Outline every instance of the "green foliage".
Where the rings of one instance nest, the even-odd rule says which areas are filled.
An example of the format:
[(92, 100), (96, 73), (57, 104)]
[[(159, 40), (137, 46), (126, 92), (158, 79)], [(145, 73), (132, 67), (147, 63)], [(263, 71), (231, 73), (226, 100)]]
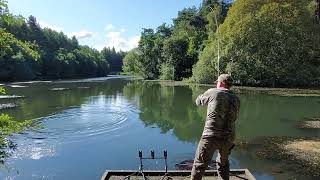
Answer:
[(0, 19), (0, 24), (2, 24), (4, 20), (5, 20), (7, 15), (9, 14), (8, 10), (7, 1), (3, 0), (0, 0), (0, 15), (1, 21)]
[(22, 131), (26, 128), (31, 126), (32, 125), (32, 121), (30, 120), (19, 122), (14, 120), (13, 118), (6, 114), (0, 114), (0, 164), (3, 164), (5, 159), (11, 155), (6, 151), (8, 147), (9, 148), (14, 148), (14, 143), (13, 145), (12, 141), (5, 139), (5, 137), (10, 135), (14, 133), (18, 133)]
[(94, 49), (80, 45), (75, 37), (69, 38), (62, 32), (58, 32), (47, 28), (41, 28), (35, 17), (31, 16), (27, 19), (21, 16), (16, 16), (11, 14), (8, 9), (7, 2), (3, 0), (0, 0), (0, 81), (13, 81), (20, 80), (43, 79), (53, 79), (70, 78), (85, 77), (106, 76), (110, 71), (121, 71), (122, 59), (126, 53), (122, 52), (117, 52), (113, 49), (104, 49), (101, 53)]
[(200, 55), (200, 59), (193, 67), (192, 72), (192, 76), (191, 81), (199, 83), (213, 83), (217, 74), (216, 67), (215, 69), (216, 59), (216, 47), (214, 46), (215, 44), (211, 43), (213, 44), (210, 44), (202, 51)]
[[(143, 29), (137, 50), (138, 53), (133, 57), (132, 54), (127, 53), (127, 61), (124, 65), (123, 70), (128, 73), (141, 75), (144, 79), (154, 79), (161, 78), (159, 79), (181, 80), (184, 78), (189, 78), (192, 74), (192, 67), (198, 60), (199, 53), (203, 49), (209, 34), (207, 29), (211, 29), (210, 21), (207, 20), (207, 16), (209, 12), (209, 6), (214, 8), (221, 6), (218, 16), (222, 19), (218, 20), (222, 22), (224, 18), (229, 5), (223, 1), (209, 1), (204, 1), (203, 5), (198, 9), (196, 7), (186, 8), (178, 12), (178, 16), (173, 21), (173, 25), (171, 28), (164, 23), (155, 30), (151, 29)], [(131, 63), (129, 63), (129, 59), (131, 59)]]
[(41, 57), (40, 56), (38, 52), (34, 50), (36, 46), (33, 44), (26, 42), (21, 41), (15, 38), (12, 34), (7, 32), (2, 28), (0, 28), (0, 48), (1, 46), (0, 53), (0, 60), (2, 60), (6, 58), (21, 60), (25, 58), (29, 58), (35, 60), (36, 60)]
[[(13, 120), (13, 118), (6, 114), (0, 114), (0, 143), (4, 137), (13, 133), (19, 132), (23, 130), (26, 127), (31, 125), (32, 121), (26, 121), (20, 122)], [(0, 94), (5, 94), (5, 90), (4, 88), (0, 86)]]
[[(313, 81), (312, 76), (308, 77), (303, 71), (310, 71), (311, 75), (314, 70), (309, 68), (312, 62), (316, 65), (319, 65), (319, 54), (309, 54), (312, 52), (319, 52), (319, 47), (320, 37), (316, 30), (319, 32), (319, 27), (315, 29), (309, 27), (314, 26), (313, 18), (306, 9), (307, 5), (304, 3), (290, 0), (279, 2), (266, 1), (259, 6), (255, 5), (257, 9), (256, 16), (249, 15), (249, 11), (243, 21), (238, 21), (239, 25), (227, 30), (232, 33), (226, 33), (226, 41), (236, 42), (226, 50), (227, 58), (231, 56), (242, 64), (253, 64), (247, 68), (248, 73), (252, 76), (255, 81), (263, 81), (270, 85), (287, 85), (291, 84), (302, 85)], [(229, 50), (234, 51), (236, 47), (236, 53), (228, 53)], [(246, 34), (243, 29), (250, 29)], [(235, 2), (235, 7), (240, 2)], [(232, 20), (226, 20), (226, 24)], [(224, 32), (224, 26), (222, 26), (222, 32)], [(244, 14), (243, 12), (234, 12)], [(241, 59), (245, 62), (241, 63)], [(247, 1), (245, 3), (251, 3)]]
[[(123, 70), (134, 74), (138, 74), (147, 79), (169, 79), (180, 80), (192, 76), (190, 80), (200, 83), (212, 83), (218, 74), (218, 69), (223, 73), (229, 73), (233, 75), (238, 83), (244, 85), (277, 86), (316, 86), (320, 84), (320, 26), (317, 20), (318, 16), (319, 2), (312, 0), (303, 1), (289, 0), (263, 0), (259, 1), (251, 0), (236, 0), (230, 7), (230, 1), (210, 0), (204, 0), (199, 9), (194, 7), (183, 9), (173, 21), (173, 27), (160, 26), (156, 32), (152, 29), (144, 29), (141, 35), (141, 39), (135, 55), (129, 54)], [(220, 60), (218, 64), (218, 49), (220, 53)]]
[(165, 60), (165, 62), (174, 68), (174, 79), (180, 80), (184, 77), (187, 77), (191, 75), (191, 71), (193, 63), (193, 59), (188, 56), (189, 45), (187, 39), (182, 37), (173, 36), (165, 40), (163, 49), (162, 54)]
[(164, 45), (164, 40), (171, 35), (171, 28), (165, 25), (167, 24), (163, 24), (158, 27), (156, 32), (152, 29), (143, 29), (139, 43), (138, 48), (133, 50), (132, 53), (127, 54), (128, 57), (125, 57), (126, 61), (123, 69), (125, 72), (138, 75), (146, 79), (155, 79), (159, 78), (161, 65), (165, 61), (162, 54), (162, 50)]
[(0, 94), (5, 94), (5, 89), (4, 88), (0, 86)]
[(21, 132), (23, 129), (31, 125), (32, 123), (33, 122), (29, 120), (27, 121), (19, 122), (14, 120), (13, 118), (6, 114), (0, 114), (0, 138), (2, 138), (13, 133)]
[(103, 48), (102, 52), (101, 50), (101, 54), (102, 56), (104, 61), (108, 62), (109, 66), (110, 64), (109, 71), (112, 72), (118, 72), (122, 71), (123, 61), (123, 59), (126, 53), (121, 51), (116, 53), (115, 48), (111, 48), (107, 47), (109, 48)]
[[(233, 75), (240, 84), (247, 85), (278, 86), (301, 86), (310, 85), (314, 86), (319, 85), (320, 73), (319, 74), (320, 58), (320, 41), (319, 26), (316, 22), (312, 8), (312, 0), (305, 2), (290, 0), (279, 1), (265, 0), (261, 1), (247, 0), (237, 0), (231, 7), (225, 20), (219, 28), (220, 36), (222, 47), (220, 66), (221, 71), (227, 72)], [(204, 71), (213, 72), (208, 70), (207, 65), (210, 65), (209, 61), (213, 62), (212, 64), (216, 64), (215, 60), (217, 55), (217, 37), (212, 29), (212, 35), (206, 47), (201, 54), (198, 64), (194, 66), (193, 75), (193, 79), (198, 82), (203, 82)], [(211, 69), (215, 69), (215, 65)]]
[(138, 72), (142, 72), (140, 70), (142, 67), (139, 66), (139, 55), (137, 51), (137, 49), (132, 49), (134, 50), (129, 51), (124, 58), (123, 62), (123, 66), (122, 67), (124, 72), (129, 73), (127, 74), (138, 75), (142, 75)]
[(36, 49), (36, 45), (32, 43), (26, 42), (16, 39), (14, 35), (5, 31), (3, 28), (0, 28), (0, 67), (1, 65), (0, 74), (0, 80), (4, 81), (13, 80), (14, 77), (29, 77), (33, 76), (29, 66), (24, 67), (27, 63), (31, 64), (36, 62), (40, 58), (40, 54)]
[(160, 78), (158, 79), (165, 80), (174, 80), (174, 75), (175, 69), (173, 65), (167, 63), (163, 63), (162, 65), (161, 63)]
[(139, 62), (141, 68), (139, 73), (141, 74), (143, 78), (148, 79), (154, 79), (158, 78), (159, 72), (157, 67), (158, 67), (157, 55), (155, 49), (155, 44), (156, 36), (153, 29), (143, 29), (143, 33), (142, 31), (141, 36), (138, 48), (140, 53), (139, 55), (139, 59), (138, 64)]
[[(20, 132), (26, 128), (32, 125), (32, 121), (30, 120), (19, 122), (14, 120), (13, 118), (6, 114), (0, 114), (0, 163), (3, 163), (3, 160), (6, 156), (6, 152), (3, 151), (2, 148), (7, 146), (6, 145), (8, 144), (5, 139), (5, 137), (12, 134), (12, 133), (16, 133)], [(5, 94), (5, 89), (2, 87), (0, 87), (0, 94)]]

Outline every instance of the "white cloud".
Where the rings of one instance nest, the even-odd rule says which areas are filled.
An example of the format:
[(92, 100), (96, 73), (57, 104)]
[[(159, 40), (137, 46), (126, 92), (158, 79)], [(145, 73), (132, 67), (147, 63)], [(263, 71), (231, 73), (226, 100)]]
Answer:
[[(78, 39), (82, 39), (90, 37), (94, 36), (93, 35), (93, 33), (89, 31), (85, 30), (80, 30), (82, 31), (67, 33), (66, 32), (67, 36), (71, 37), (74, 36)], [(41, 28), (49, 28), (58, 32), (60, 32), (64, 30), (65, 29), (59, 26), (53, 25), (42, 21), (38, 21), (39, 24)]]
[(120, 36), (121, 32), (113, 31), (109, 32), (106, 34), (107, 39), (108, 38), (112, 38), (110, 39), (116, 38)]
[(96, 49), (101, 50), (105, 47), (109, 47), (110, 48), (114, 47), (116, 51), (120, 51), (120, 50), (124, 51), (128, 51), (138, 46), (138, 43), (140, 39), (140, 36), (134, 36), (127, 38), (122, 36), (122, 33), (125, 32), (121, 29), (120, 31), (111, 31), (107, 32), (106, 36), (106, 43), (102, 45), (99, 45), (95, 46)]
[(108, 24), (105, 28), (106, 31), (109, 31), (115, 29), (115, 26), (111, 24)]
[(124, 28), (119, 29), (114, 26), (115, 25), (109, 24), (108, 24), (105, 29), (106, 31), (106, 36), (105, 34), (106, 39), (106, 43), (103, 45), (99, 45), (95, 47), (99, 50), (100, 50), (104, 48), (104, 47), (108, 47), (110, 48), (114, 47), (116, 51), (120, 51), (120, 50), (124, 51), (128, 51), (132, 49), (137, 47), (140, 39), (140, 36), (135, 36), (129, 37), (127, 38), (123, 36), (123, 33), (126, 32), (126, 29)]
[(68, 36), (71, 37), (75, 36), (77, 39), (81, 39), (88, 38), (93, 36), (93, 32), (91, 32), (86, 30), (82, 30), (78, 32), (75, 32), (67, 33)]
[(49, 28), (56, 31), (60, 32), (63, 31), (63, 28), (59, 26), (53, 25), (42, 21), (38, 21), (39, 24), (41, 28)]

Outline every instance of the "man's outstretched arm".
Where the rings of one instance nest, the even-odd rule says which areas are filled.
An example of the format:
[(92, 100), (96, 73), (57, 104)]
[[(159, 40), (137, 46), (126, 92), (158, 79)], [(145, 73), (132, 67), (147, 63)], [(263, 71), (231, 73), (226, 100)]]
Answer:
[(211, 95), (210, 91), (212, 91), (210, 89), (208, 90), (204, 93), (199, 95), (196, 100), (196, 105), (200, 106), (199, 105), (205, 106), (203, 105), (208, 105), (208, 104), (210, 101), (211, 96), (210, 93)]

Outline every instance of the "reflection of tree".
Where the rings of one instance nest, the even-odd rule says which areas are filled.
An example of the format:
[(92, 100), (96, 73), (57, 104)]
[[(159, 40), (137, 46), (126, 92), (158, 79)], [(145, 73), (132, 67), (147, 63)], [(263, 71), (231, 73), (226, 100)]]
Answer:
[(137, 103), (140, 109), (140, 118), (146, 126), (157, 125), (161, 129), (162, 133), (166, 133), (172, 129), (173, 133), (179, 140), (191, 142), (195, 142), (200, 138), (204, 124), (205, 117), (206, 113), (204, 108), (197, 108), (192, 97), (192, 91), (190, 88), (182, 86), (166, 86), (151, 82), (136, 81), (127, 84), (124, 88), (123, 92), (125, 96)]
[[(120, 92), (127, 81), (116, 79), (113, 80), (111, 79), (105, 82), (96, 82), (64, 83), (55, 83), (37, 84), (31, 85), (27, 88), (7, 88), (7, 94), (16, 94), (25, 96), (27, 98), (14, 100), (17, 105), (18, 103), (18, 108), (14, 109), (7, 110), (1, 111), (10, 115), (18, 120), (23, 119), (33, 119), (41, 117), (45, 117), (49, 115), (63, 110), (67, 108), (80, 106), (82, 104), (93, 96), (106, 95), (111, 96), (115, 96)], [(70, 90), (60, 91), (51, 91), (50, 89), (58, 87), (67, 88)], [(90, 87), (88, 88), (77, 88), (79, 87)], [(11, 100), (7, 102), (11, 102)]]
[(16, 149), (17, 145), (15, 143), (10, 140), (5, 140), (7, 141), (0, 141), (0, 165), (3, 164), (4, 164), (5, 160), (9, 157), (10, 157), (12, 151)]

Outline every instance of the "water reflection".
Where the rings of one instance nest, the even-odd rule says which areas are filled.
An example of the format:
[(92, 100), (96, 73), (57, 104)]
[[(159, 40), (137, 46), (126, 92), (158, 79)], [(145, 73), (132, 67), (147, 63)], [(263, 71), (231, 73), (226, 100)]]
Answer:
[[(102, 79), (86, 80), (83, 82), (79, 80), (78, 83), (64, 82), (60, 83), (42, 82), (30, 82), (28, 88), (16, 88), (16, 86), (7, 85), (7, 94), (22, 95), (26, 98), (18, 99), (0, 99), (0, 104), (9, 102), (17, 104), (18, 108), (1, 110), (0, 113), (6, 113), (18, 120), (33, 119), (41, 124), (39, 128), (30, 130), (20, 134), (9, 137), (6, 142), (0, 145), (0, 164), (4, 163), (6, 159), (10, 158), (17, 159), (41, 159), (39, 158), (54, 156), (56, 153), (57, 144), (61, 143), (62, 139), (70, 141), (68, 142), (83, 140), (87, 140), (86, 137), (97, 136), (120, 129), (124, 125), (128, 115), (126, 111), (130, 109), (130, 105), (124, 104), (120, 93), (126, 81), (125, 80), (119, 81), (112, 77), (103, 82), (96, 82)], [(58, 87), (68, 88), (70, 90), (62, 91), (51, 91), (50, 89)], [(106, 121), (101, 121), (101, 119), (106, 119)]]
[[(172, 132), (179, 141), (184, 141), (194, 143), (198, 142), (202, 132), (206, 115), (206, 107), (196, 107), (194, 101), (199, 94), (207, 90), (210, 87), (190, 86), (168, 86), (153, 82), (134, 81), (126, 84), (123, 90), (123, 94), (138, 106), (140, 110), (139, 116), (147, 128), (155, 126), (161, 129), (162, 133)], [(302, 130), (296, 128), (296, 122), (305, 118), (316, 117), (320, 117), (320, 112), (317, 105), (319, 98), (303, 97), (282, 97), (258, 94), (239, 94), (241, 101), (241, 109), (239, 117), (236, 123), (237, 128), (237, 137), (238, 141), (248, 141), (260, 137), (288, 136), (297, 137), (320, 137), (320, 130)], [(286, 165), (278, 161), (262, 159), (256, 154), (254, 149), (243, 149), (235, 147), (230, 159), (232, 168), (239, 168), (244, 167), (250, 169), (258, 179), (273, 179), (273, 176), (282, 179), (297, 177), (301, 177), (301, 175), (291, 172), (283, 172), (282, 167)], [(188, 159), (193, 159), (190, 155)]]
[(140, 118), (146, 126), (151, 126), (155, 125), (160, 128), (162, 133), (166, 133), (171, 129), (176, 137), (181, 141), (196, 142), (200, 137), (204, 123), (206, 113), (204, 108), (200, 109), (197, 108), (192, 97), (192, 90), (187, 87), (182, 87), (166, 86), (154, 83), (139, 81), (133, 81), (126, 85), (123, 90), (123, 94), (138, 105), (140, 110), (139, 114)]
[[(146, 126), (150, 126), (155, 125), (160, 128), (163, 133), (165, 133), (172, 129), (175, 136), (182, 141), (197, 142), (200, 137), (203, 128), (206, 115), (206, 107), (196, 107), (194, 101), (199, 94), (204, 92), (209, 87), (191, 86), (168, 86), (153, 82), (133, 81), (124, 86), (123, 94), (138, 105), (140, 109), (140, 118)], [(280, 97), (268, 95), (256, 94), (239, 94), (241, 102), (241, 108), (239, 117), (236, 123), (237, 127), (237, 133), (238, 139), (245, 140), (249, 140), (257, 137), (266, 136), (283, 136), (306, 137), (320, 137), (320, 131), (306, 131), (295, 128), (295, 123), (303, 118), (320, 117), (320, 112), (317, 105), (317, 99), (310, 97)]]
[[(0, 99), (0, 103), (14, 103), (19, 106), (15, 109), (1, 110), (19, 119), (38, 119), (42, 124), (43, 128), (30, 131), (10, 137), (17, 145), (15, 152), (5, 155), (8, 159), (7, 163), (13, 166), (20, 171), (18, 175), (14, 172), (4, 173), (0, 172), (0, 179), (9, 177), (24, 179), (29, 179), (35, 177), (50, 177), (54, 179), (97, 179), (105, 169), (137, 169), (136, 153), (138, 149), (146, 151), (153, 149), (157, 152), (167, 149), (169, 153), (169, 167), (173, 169), (175, 164), (187, 159), (192, 159), (198, 141), (201, 135), (206, 115), (206, 107), (197, 107), (194, 102), (197, 96), (209, 87), (193, 86), (174, 86), (137, 80), (111, 78), (104, 80), (94, 80), (58, 82), (32, 83), (25, 88), (7, 87), (7, 94), (22, 95), (27, 97), (22, 99)], [(239, 140), (248, 140), (263, 136), (320, 137), (320, 131), (299, 130), (295, 128), (295, 122), (304, 118), (320, 117), (319, 104), (319, 98), (289, 97), (281, 97), (257, 94), (240, 94), (241, 104), (240, 116), (237, 122), (237, 135)], [(281, 163), (264, 160), (259, 160), (253, 150), (236, 148), (233, 152), (231, 158), (231, 165), (235, 168), (248, 168), (258, 176), (264, 178), (282, 177), (271, 173), (280, 168)], [(49, 91), (54, 88), (68, 88), (68, 90), (60, 91)], [(8, 151), (0, 151), (0, 156)]]
[(0, 144), (0, 168), (2, 163), (3, 164), (4, 164), (6, 159), (10, 157), (12, 155), (12, 151), (13, 151), (17, 148), (17, 144), (15, 143), (11, 140), (6, 140), (5, 142), (1, 141)]
[[(7, 90), (7, 94), (22, 95), (26, 97), (22, 99), (0, 99), (0, 103), (13, 102), (19, 106), (15, 109), (6, 110), (0, 111), (9, 114), (17, 119), (34, 119), (48, 116), (55, 113), (60, 112), (67, 108), (75, 107), (79, 107), (89, 98), (93, 96), (106, 95), (115, 96), (121, 92), (123, 87), (127, 82), (124, 80), (118, 80), (112, 77), (111, 79), (105, 79), (101, 82), (92, 81), (87, 82), (88, 80), (84, 82), (80, 81), (80, 79), (78, 83), (59, 83), (55, 82), (53, 83), (47, 82), (39, 83), (41, 82), (35, 83), (30, 85), (30, 88), (12, 88), (8, 85), (6, 88)], [(70, 89), (63, 91), (49, 91), (54, 88), (65, 88)], [(85, 87), (87, 88), (80, 88)]]

